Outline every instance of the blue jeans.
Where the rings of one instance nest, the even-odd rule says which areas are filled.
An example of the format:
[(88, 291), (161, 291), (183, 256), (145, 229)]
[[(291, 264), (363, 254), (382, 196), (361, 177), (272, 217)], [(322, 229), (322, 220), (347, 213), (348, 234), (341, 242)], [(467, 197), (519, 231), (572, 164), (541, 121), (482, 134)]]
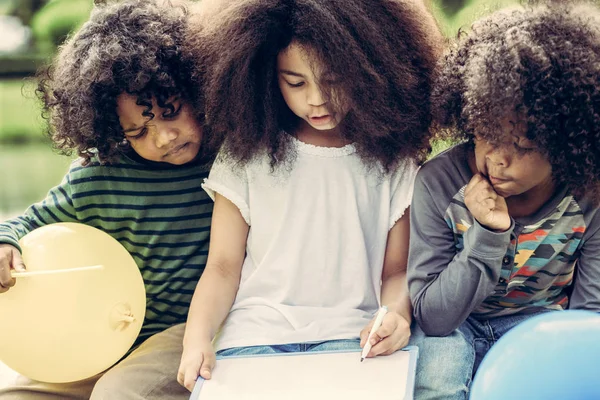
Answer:
[(332, 351), (345, 351), (343, 350), (354, 351), (360, 350), (360, 339), (344, 339), (342, 340), (333, 340), (315, 343), (300, 343), (277, 345), (264, 345), (232, 348), (224, 349), (217, 352), (217, 357), (257, 355), (282, 353), (301, 352)]
[(515, 315), (494, 318), (487, 320), (480, 320), (470, 317), (448, 336), (442, 337), (426, 336), (416, 322), (413, 326), (410, 344), (419, 347), (419, 355), (415, 385), (415, 400), (444, 399), (451, 400), (468, 399), (469, 387), (472, 379), (483, 358), (496, 341), (512, 328), (524, 321), (547, 310), (536, 313)]

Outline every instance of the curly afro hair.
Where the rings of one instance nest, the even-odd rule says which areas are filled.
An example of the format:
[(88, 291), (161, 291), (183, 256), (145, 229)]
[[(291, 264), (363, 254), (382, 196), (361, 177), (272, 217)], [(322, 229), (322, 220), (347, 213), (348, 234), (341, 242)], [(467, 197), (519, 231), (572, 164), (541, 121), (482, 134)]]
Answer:
[(291, 149), (289, 136), (280, 134), (282, 130), (293, 134), (299, 119), (287, 108), (277, 83), (276, 61), (278, 54), (293, 42), (301, 44), (325, 68), (324, 74), (335, 77), (334, 87), (328, 87), (326, 82), (321, 82), (322, 90), (332, 99), (331, 90), (339, 90), (350, 104), (351, 110), (341, 123), (341, 132), (345, 138), (355, 143), (358, 153), (368, 166), (379, 162), (387, 171), (400, 160), (408, 158), (421, 159), (428, 149), (430, 116), (429, 96), (433, 71), (443, 48), (443, 39), (433, 18), (420, 1), (408, 0), (232, 0), (221, 5), (219, 12), (195, 36), (202, 39), (196, 48), (208, 57), (205, 86), (207, 122), (215, 140), (226, 139), (222, 151), (243, 165), (261, 152), (269, 153), (272, 167), (287, 159)]
[(470, 139), (475, 134), (492, 143), (507, 140), (499, 126), (503, 117), (516, 113), (526, 124), (526, 137), (533, 141), (551, 164), (555, 182), (566, 184), (576, 196), (587, 195), (596, 202), (600, 202), (600, 10), (590, 3), (569, 4), (552, 0), (526, 9), (515, 9), (498, 12), (474, 24), (470, 34), (462, 37), (441, 62), (432, 93), (432, 110), (434, 117), (434, 128), (440, 136), (455, 139)]
[(38, 94), (44, 104), (44, 115), (49, 121), (49, 134), (56, 148), (69, 155), (74, 151), (88, 163), (96, 154), (100, 161), (109, 163), (129, 148), (123, 144), (124, 135), (116, 112), (117, 106), (116, 99), (118, 95), (125, 92), (136, 95), (138, 104), (146, 107), (145, 115), (151, 118), (152, 98), (156, 98), (158, 106), (174, 112), (174, 106), (170, 102), (175, 96), (190, 104), (200, 120), (203, 119), (203, 98), (200, 85), (197, 81), (200, 66), (185, 47), (189, 16), (189, 4), (183, 1), (172, 2), (161, 0), (128, 0), (121, 2), (97, 2), (88, 21), (61, 48), (53, 63), (39, 74)]

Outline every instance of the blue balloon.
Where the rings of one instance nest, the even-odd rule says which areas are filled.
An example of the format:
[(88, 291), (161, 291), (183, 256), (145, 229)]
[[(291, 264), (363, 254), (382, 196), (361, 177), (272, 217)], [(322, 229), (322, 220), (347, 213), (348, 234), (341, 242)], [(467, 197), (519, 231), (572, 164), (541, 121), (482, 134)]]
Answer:
[(535, 400), (550, 399), (573, 400), (600, 400), (600, 314), (588, 311), (570, 310), (549, 312), (531, 318), (507, 332), (490, 350), (481, 363), (471, 386), (470, 400), (509, 400), (518, 399)]

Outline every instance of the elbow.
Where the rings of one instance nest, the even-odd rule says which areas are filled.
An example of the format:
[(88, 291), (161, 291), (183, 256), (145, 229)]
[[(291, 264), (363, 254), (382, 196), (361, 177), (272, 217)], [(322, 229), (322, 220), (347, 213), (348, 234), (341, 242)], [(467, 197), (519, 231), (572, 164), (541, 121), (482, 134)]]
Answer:
[(429, 315), (425, 316), (425, 313), (418, 304), (415, 304), (414, 315), (417, 322), (423, 333), (428, 336), (443, 337), (452, 334), (458, 326), (449, 322), (449, 315), (436, 317)]
[(442, 337), (450, 335), (455, 329), (455, 327), (449, 327), (440, 323), (429, 323), (419, 320), (417, 320), (422, 330), (427, 336)]
[(237, 292), (239, 286), (241, 275), (241, 268), (236, 267), (232, 267), (232, 265), (238, 265), (227, 261), (217, 260), (209, 260), (206, 265), (201, 280), (205, 277), (205, 280), (215, 280), (226, 283), (230, 286), (234, 287)]

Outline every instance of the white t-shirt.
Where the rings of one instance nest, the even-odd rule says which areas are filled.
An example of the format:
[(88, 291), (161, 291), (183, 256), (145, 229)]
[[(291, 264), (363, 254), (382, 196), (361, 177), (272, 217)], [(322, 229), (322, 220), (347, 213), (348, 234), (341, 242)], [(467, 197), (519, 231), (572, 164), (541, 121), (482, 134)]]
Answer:
[(297, 155), (289, 167), (281, 166), (272, 173), (268, 156), (237, 169), (222, 156), (218, 157), (203, 187), (213, 199), (216, 191), (238, 207), (249, 228), (245, 259), (243, 264), (240, 285), (234, 304), (215, 342), (216, 351), (234, 347), (309, 342), (357, 338), (380, 304), (381, 278), (388, 232), (410, 204), (417, 167), (412, 163), (403, 163), (392, 173), (384, 174), (381, 169), (365, 167), (352, 144), (337, 148), (316, 147), (292, 138)]

